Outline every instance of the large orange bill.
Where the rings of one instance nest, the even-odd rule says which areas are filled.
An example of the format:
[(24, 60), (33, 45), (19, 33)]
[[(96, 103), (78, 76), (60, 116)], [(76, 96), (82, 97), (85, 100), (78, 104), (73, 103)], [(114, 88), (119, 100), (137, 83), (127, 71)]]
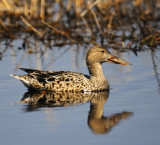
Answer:
[(124, 65), (132, 65), (132, 64), (126, 61), (115, 56), (111, 55), (109, 59), (107, 61), (111, 63), (119, 64)]

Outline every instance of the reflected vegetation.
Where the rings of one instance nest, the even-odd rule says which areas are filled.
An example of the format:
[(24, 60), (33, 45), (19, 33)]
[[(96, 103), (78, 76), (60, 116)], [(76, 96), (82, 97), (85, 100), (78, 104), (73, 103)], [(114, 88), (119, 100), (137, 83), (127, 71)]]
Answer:
[(23, 97), (20, 103), (27, 103), (27, 105), (25, 109), (26, 112), (35, 111), (36, 111), (40, 108), (45, 107), (65, 107), (82, 104), (88, 102), (90, 102), (90, 108), (88, 116), (88, 124), (89, 128), (94, 132), (92, 133), (100, 134), (104, 134), (109, 132), (116, 125), (122, 120), (127, 119), (134, 114), (132, 113), (134, 112), (119, 112), (107, 117), (103, 115), (104, 111), (104, 107), (106, 103), (109, 96), (109, 92), (105, 91), (105, 92), (94, 93), (94, 92), (86, 94), (85, 93), (77, 92), (73, 93), (51, 92), (26, 92)]
[[(158, 69), (157, 68), (159, 63), (160, 65), (160, 57), (157, 56), (154, 50), (151, 50), (151, 56), (153, 67), (153, 71), (154, 69), (155, 76), (158, 86), (158, 91), (160, 95), (160, 74), (158, 73)], [(157, 63), (156, 64), (156, 62), (157, 62)]]

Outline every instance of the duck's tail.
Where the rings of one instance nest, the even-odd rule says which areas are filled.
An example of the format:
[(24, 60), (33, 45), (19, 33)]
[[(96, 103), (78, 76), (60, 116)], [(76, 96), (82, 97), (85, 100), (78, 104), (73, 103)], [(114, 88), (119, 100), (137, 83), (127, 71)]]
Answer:
[(22, 80), (22, 76), (20, 76), (11, 74), (9, 75), (17, 79)]
[(29, 88), (30, 86), (29, 77), (26, 75), (24, 75), (20, 76), (11, 74), (9, 75), (15, 78), (20, 80), (25, 86)]

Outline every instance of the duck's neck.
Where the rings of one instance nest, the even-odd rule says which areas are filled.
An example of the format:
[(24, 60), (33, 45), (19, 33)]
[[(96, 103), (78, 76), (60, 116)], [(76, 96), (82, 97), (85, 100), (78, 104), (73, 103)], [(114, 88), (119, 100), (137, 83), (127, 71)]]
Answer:
[(103, 73), (102, 67), (100, 63), (96, 63), (90, 64), (88, 62), (88, 66), (90, 77), (90, 81), (92, 82), (93, 86), (93, 88), (92, 89), (97, 91), (98, 89), (98, 91), (101, 90), (107, 90), (109, 88), (109, 84), (106, 79)]
[(103, 71), (102, 67), (100, 63), (94, 63), (92, 64), (88, 63), (89, 75), (90, 73), (90, 80), (92, 77), (97, 78), (105, 79), (103, 72)]

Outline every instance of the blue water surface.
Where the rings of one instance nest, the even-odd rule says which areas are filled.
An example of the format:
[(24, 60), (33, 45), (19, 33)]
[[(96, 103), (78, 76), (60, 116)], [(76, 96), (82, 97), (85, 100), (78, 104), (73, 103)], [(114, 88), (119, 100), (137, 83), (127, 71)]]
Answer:
[(69, 70), (88, 74), (88, 71), (85, 62), (86, 49), (76, 47), (75, 45), (70, 48), (68, 47), (61, 49), (55, 47), (51, 50), (48, 49), (42, 57), (40, 54), (30, 54), (25, 50), (18, 50), (16, 48), (8, 48), (3, 54), (2, 60), (0, 62), (0, 140), (1, 144), (6, 145), (45, 145), (43, 144), (51, 145), (55, 144), (62, 145), (66, 144), (71, 145), (104, 145), (108, 144), (115, 145), (119, 144), (120, 145), (159, 145), (160, 139), (160, 74), (160, 50), (153, 51), (147, 50), (148, 51), (138, 52), (138, 57), (132, 52), (118, 53), (115, 51), (110, 51), (133, 64), (130, 66), (123, 66), (107, 63), (103, 64), (104, 73), (111, 86), (109, 97), (106, 103), (105, 103), (103, 115), (108, 116), (125, 111), (134, 113), (129, 118), (122, 120), (118, 123), (106, 133), (102, 134), (96, 134), (88, 125), (88, 116), (90, 108), (90, 102), (83, 104), (76, 105), (68, 107), (42, 107), (31, 110), (27, 110), (28, 104), (18, 102), (22, 99), (23, 95), (27, 90), (21, 82), (9, 76), (9, 74), (25, 74), (16, 68), (20, 67), (24, 67), (36, 69), (51, 70)]

